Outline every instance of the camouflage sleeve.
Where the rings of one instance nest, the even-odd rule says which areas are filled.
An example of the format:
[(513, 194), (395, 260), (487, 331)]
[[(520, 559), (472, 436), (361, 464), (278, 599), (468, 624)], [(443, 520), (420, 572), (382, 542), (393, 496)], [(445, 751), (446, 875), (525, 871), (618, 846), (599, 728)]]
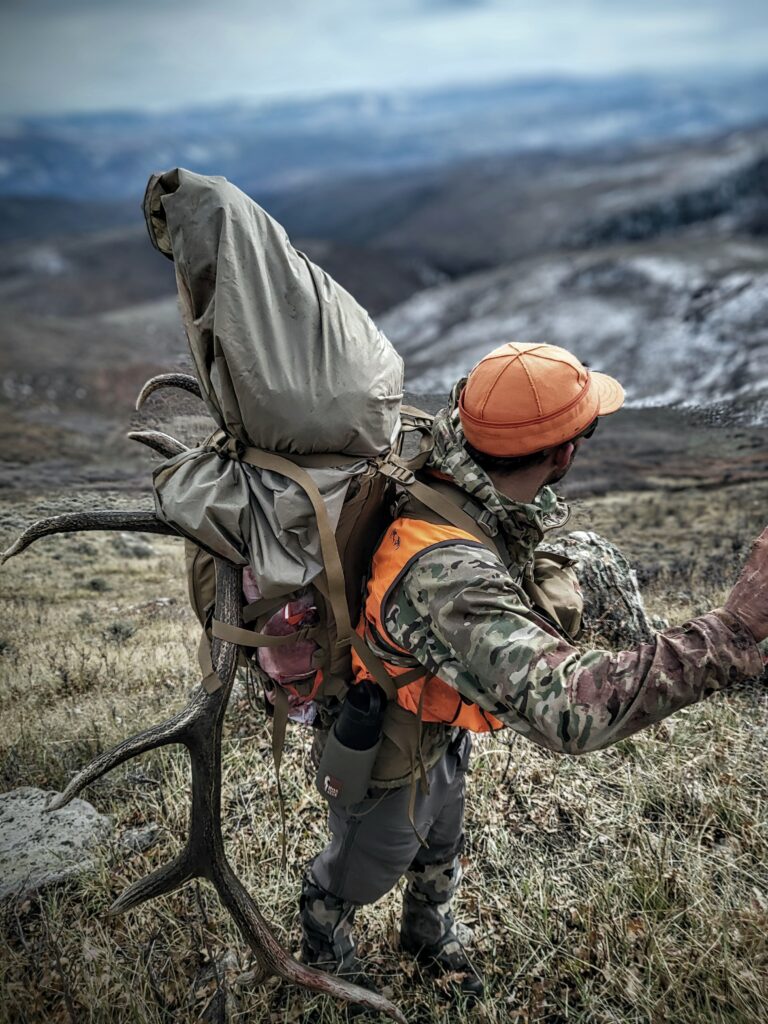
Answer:
[(609, 745), (725, 687), (737, 679), (760, 675), (764, 664), (751, 633), (736, 618), (718, 610), (657, 634), (653, 641), (619, 653), (600, 650), (578, 651), (531, 611), (501, 561), (485, 549), (457, 544), (433, 549), (417, 559), (393, 593), (385, 610), (385, 625), (393, 640), (409, 651), (435, 675), (533, 741), (557, 752), (584, 753)]

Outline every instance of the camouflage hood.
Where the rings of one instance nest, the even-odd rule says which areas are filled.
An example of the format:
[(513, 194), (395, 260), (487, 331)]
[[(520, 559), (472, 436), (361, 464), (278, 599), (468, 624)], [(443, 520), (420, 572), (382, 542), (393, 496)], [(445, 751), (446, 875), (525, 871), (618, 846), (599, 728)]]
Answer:
[(514, 563), (524, 565), (532, 559), (534, 551), (546, 532), (564, 525), (570, 514), (568, 506), (546, 485), (531, 503), (513, 501), (497, 491), (485, 471), (473, 460), (464, 446), (464, 436), (458, 413), (458, 398), (465, 382), (462, 378), (454, 388), (447, 407), (436, 414), (433, 425), (434, 447), (427, 465), (446, 475), (494, 516)]

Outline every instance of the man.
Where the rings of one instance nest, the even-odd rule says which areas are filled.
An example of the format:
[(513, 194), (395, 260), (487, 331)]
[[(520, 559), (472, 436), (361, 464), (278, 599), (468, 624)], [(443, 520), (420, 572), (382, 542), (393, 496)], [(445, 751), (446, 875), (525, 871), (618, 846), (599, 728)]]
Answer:
[[(614, 379), (588, 370), (570, 353), (552, 345), (505, 344), (485, 357), (454, 390), (449, 406), (436, 416), (426, 478), (457, 500), (484, 532), (462, 530), (407, 497), (375, 553), (363, 619), (365, 640), (393, 676), (410, 673), (391, 705), (367, 800), (350, 808), (330, 804), (331, 843), (308, 865), (301, 894), (302, 958), (320, 967), (361, 979), (352, 930), (356, 909), (379, 898), (406, 874), (400, 944), (428, 965), (461, 978), (461, 989), (470, 999), (482, 995), (483, 984), (457, 936), (450, 904), (459, 882), (465, 772), (470, 746), (469, 734), (508, 726), (549, 750), (576, 754), (603, 748), (740, 679), (760, 675), (764, 662), (756, 644), (768, 635), (768, 529), (763, 533), (724, 607), (660, 634), (630, 652), (580, 651), (571, 642), (580, 622), (578, 590), (570, 568), (536, 552), (546, 530), (564, 524), (568, 510), (549, 487), (565, 475), (600, 418), (621, 408), (624, 391)], [(370, 677), (357, 661), (358, 682)]]

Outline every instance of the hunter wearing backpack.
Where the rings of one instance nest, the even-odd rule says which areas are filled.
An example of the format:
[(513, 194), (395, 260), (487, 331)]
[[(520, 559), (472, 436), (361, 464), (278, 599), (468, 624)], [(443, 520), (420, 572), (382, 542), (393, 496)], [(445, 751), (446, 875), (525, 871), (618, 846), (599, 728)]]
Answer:
[[(436, 416), (432, 430), (434, 444), (423, 479), (451, 488), (465, 499), (462, 506), (485, 530), (486, 542), (446, 522), (406, 495), (374, 555), (360, 631), (393, 678), (408, 672), (412, 681), (396, 691), (402, 736), (385, 737), (366, 798), (347, 807), (330, 798), (331, 843), (310, 863), (304, 877), (300, 909), (304, 961), (364, 981), (366, 976), (356, 956), (352, 924), (358, 907), (376, 901), (406, 875), (400, 944), (435, 971), (450, 974), (470, 1000), (482, 995), (483, 983), (457, 935), (450, 905), (461, 876), (459, 856), (463, 843), (464, 779), (473, 734), (507, 726), (552, 751), (579, 754), (605, 747), (742, 678), (759, 676), (764, 665), (757, 645), (768, 633), (768, 537), (765, 532), (724, 607), (657, 635), (653, 641), (626, 652), (580, 651), (573, 644), (580, 616), (578, 587), (567, 564), (540, 581), (536, 548), (547, 529), (564, 524), (568, 511), (549, 486), (566, 475), (579, 449), (603, 417), (621, 407), (624, 391), (611, 377), (589, 371), (565, 349), (547, 345), (505, 344), (491, 353), (454, 389), (449, 406)], [(403, 735), (419, 719), (418, 759), (409, 761)], [(373, 675), (355, 658), (356, 682), (371, 685)]]
[[(168, 458), (154, 472), (156, 517), (187, 538), (190, 599), (201, 623), (200, 664), (206, 691), (222, 685), (210, 662), (212, 638), (234, 645), (262, 686), (273, 717), (273, 748), (278, 769), (287, 720), (313, 725), (318, 788), (329, 801), (331, 842), (308, 866), (301, 891), (302, 959), (323, 969), (362, 980), (352, 929), (356, 908), (377, 900), (406, 874), (401, 944), (435, 969), (449, 972), (471, 999), (482, 994), (482, 983), (456, 934), (450, 904), (459, 881), (465, 775), (472, 733), (509, 727), (550, 750), (578, 754), (604, 747), (742, 678), (758, 676), (764, 664), (756, 643), (768, 635), (768, 530), (762, 535), (725, 606), (620, 654), (575, 648), (582, 612), (578, 582), (569, 559), (540, 545), (546, 531), (564, 525), (568, 511), (549, 486), (563, 477), (599, 420), (622, 406), (623, 390), (612, 378), (590, 371), (566, 350), (548, 345), (507, 344), (488, 355), (454, 390), (448, 406), (434, 418), (403, 406), (403, 365), (399, 355), (351, 295), (291, 245), (283, 228), (228, 181), (177, 169), (151, 178), (144, 201), (152, 244), (174, 261), (183, 318), (201, 396), (217, 428), (205, 442)], [(213, 556), (244, 570), (239, 626), (215, 616)], [(405, 456), (405, 435), (420, 438), (416, 455)]]

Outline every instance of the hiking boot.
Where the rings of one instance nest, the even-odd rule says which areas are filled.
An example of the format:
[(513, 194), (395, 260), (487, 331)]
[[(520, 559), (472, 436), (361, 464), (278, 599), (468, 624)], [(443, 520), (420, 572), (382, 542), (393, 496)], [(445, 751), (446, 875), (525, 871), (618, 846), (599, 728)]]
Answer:
[(456, 994), (462, 996), (470, 1006), (482, 999), (484, 994), (484, 981), (470, 959), (465, 948), (456, 935), (451, 931), (440, 943), (432, 945), (416, 945), (401, 933), (400, 946), (404, 951), (414, 955), (418, 963), (422, 965), (427, 973), (436, 978), (444, 976), (449, 979), (449, 986)]
[(344, 980), (374, 992), (378, 991), (377, 985), (366, 971), (362, 961), (356, 955), (352, 955), (342, 964), (323, 958), (314, 958), (313, 951), (308, 948), (306, 944), (302, 943), (300, 959), (305, 965), (326, 973), (335, 975)]

